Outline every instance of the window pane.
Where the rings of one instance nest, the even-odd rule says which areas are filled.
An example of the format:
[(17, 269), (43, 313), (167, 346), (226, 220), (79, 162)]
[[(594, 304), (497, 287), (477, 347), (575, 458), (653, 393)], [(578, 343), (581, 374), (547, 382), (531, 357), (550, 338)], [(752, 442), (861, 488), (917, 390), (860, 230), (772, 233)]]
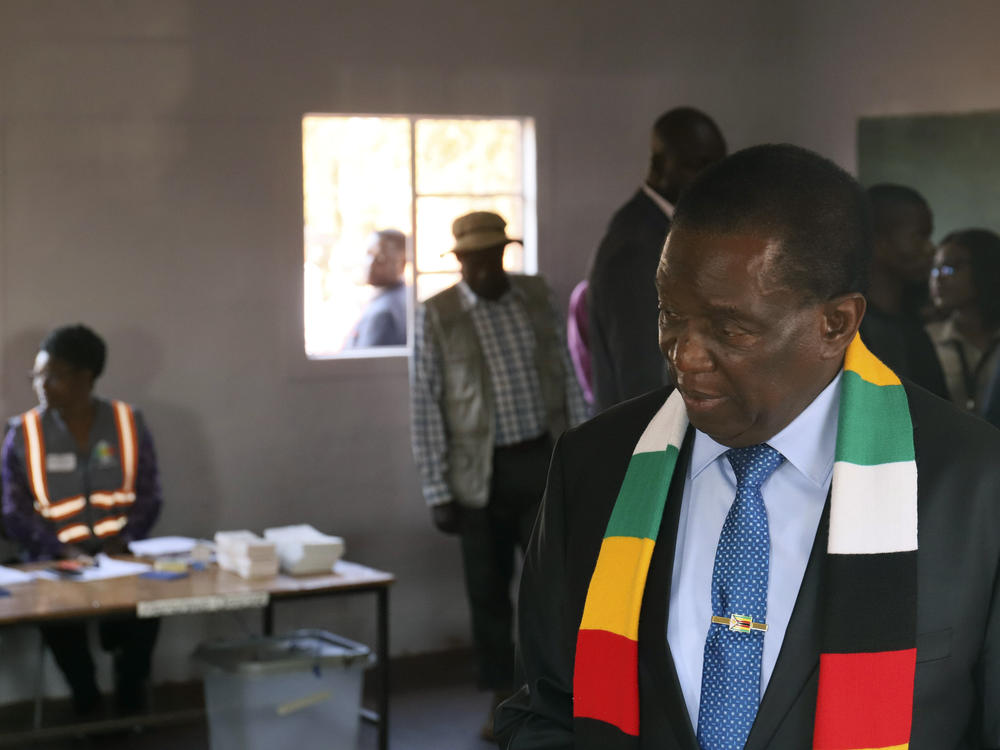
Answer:
[(434, 294), (457, 283), (461, 277), (459, 273), (433, 273), (431, 274), (423, 274), (418, 277), (417, 286), (417, 298), (421, 303)]
[(521, 123), (516, 120), (486, 120), (464, 119), (452, 120), (422, 119), (415, 122), (417, 194), (464, 194), (521, 193)]
[[(440, 255), (454, 247), (454, 237), (452, 233), (452, 223), (456, 218), (472, 211), (481, 210), (494, 211), (507, 220), (506, 232), (509, 237), (522, 238), (522, 199), (509, 196), (484, 196), (486, 197), (440, 198), (418, 197), (416, 205), (417, 217), (417, 233), (416, 240), (418, 273), (456, 271), (460, 268), (453, 254)], [(523, 254), (519, 246), (511, 245), (505, 257), (505, 267), (513, 271), (523, 271)]]
[(376, 289), (367, 284), (368, 259), (366, 253), (372, 231), (394, 228), (411, 235), (410, 127), (408, 118), (375, 118), (310, 116), (303, 118), (303, 151), (305, 266), (305, 346), (308, 357), (327, 356), (340, 352)]

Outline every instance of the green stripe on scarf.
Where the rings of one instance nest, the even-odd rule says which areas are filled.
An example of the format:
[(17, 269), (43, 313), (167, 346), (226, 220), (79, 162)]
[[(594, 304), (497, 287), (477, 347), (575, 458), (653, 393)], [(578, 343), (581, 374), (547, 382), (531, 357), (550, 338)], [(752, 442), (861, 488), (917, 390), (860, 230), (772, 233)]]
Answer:
[(841, 411), (839, 416), (836, 452), (836, 460), (862, 465), (873, 465), (914, 459), (912, 432), (905, 391), (901, 385), (875, 385), (863, 379), (855, 372), (847, 371), (843, 373)]
[(619, 500), (624, 496), (636, 498), (635, 502), (616, 502), (604, 537), (628, 536), (655, 540), (659, 529), (665, 498), (657, 496), (660, 489), (668, 486), (678, 457), (678, 449), (670, 444), (666, 450), (636, 454), (632, 455), (619, 495)]

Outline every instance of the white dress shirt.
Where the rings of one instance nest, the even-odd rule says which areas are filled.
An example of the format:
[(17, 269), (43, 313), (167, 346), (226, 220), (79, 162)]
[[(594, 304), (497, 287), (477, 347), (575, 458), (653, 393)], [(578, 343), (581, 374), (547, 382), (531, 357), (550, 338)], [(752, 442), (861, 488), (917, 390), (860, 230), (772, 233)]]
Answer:
[[(760, 690), (763, 696), (777, 659), (808, 561), (831, 482), (835, 453), (841, 374), (836, 377), (797, 418), (767, 442), (787, 459), (765, 482), (761, 489), (767, 513), (770, 539), (769, 580)], [(712, 615), (711, 590), (715, 555), (719, 537), (736, 492), (736, 476), (725, 454), (728, 448), (696, 430), (690, 465), (686, 477), (679, 520), (669, 605), (667, 639), (693, 727), (697, 727), (705, 643)]]

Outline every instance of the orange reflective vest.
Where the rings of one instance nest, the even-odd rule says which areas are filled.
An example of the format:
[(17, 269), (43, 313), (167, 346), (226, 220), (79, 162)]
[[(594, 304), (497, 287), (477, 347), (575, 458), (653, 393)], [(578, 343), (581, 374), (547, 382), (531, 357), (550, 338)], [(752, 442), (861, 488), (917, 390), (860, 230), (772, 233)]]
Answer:
[[(102, 420), (100, 413), (95, 423), (99, 444), (117, 465), (86, 473), (89, 480), (86, 487), (81, 479), (83, 473), (76, 467), (72, 470), (56, 471), (46, 450), (46, 439), (42, 410), (36, 407), (21, 416), (24, 446), (25, 469), (34, 498), (34, 508), (41, 516), (54, 524), (58, 539), (65, 544), (77, 542), (92, 536), (105, 537), (118, 533), (127, 523), (127, 510), (135, 501), (135, 484), (138, 462), (138, 438), (135, 415), (131, 406), (121, 401), (110, 401), (114, 428), (110, 427), (110, 420)], [(63, 444), (72, 436), (59, 436)], [(91, 513), (83, 514), (89, 503)], [(102, 422), (108, 423), (102, 431)]]

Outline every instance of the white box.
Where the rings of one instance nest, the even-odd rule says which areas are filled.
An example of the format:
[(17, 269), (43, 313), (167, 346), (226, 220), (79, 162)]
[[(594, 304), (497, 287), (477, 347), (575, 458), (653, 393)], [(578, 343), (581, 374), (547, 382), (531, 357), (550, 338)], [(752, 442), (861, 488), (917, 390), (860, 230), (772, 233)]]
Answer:
[(344, 540), (340, 537), (323, 534), (307, 523), (280, 527), (275, 527), (263, 530), (265, 539), (274, 543), (282, 572), (293, 575), (304, 575), (329, 573), (344, 553)]
[(373, 661), (366, 646), (323, 631), (301, 630), (279, 637), (201, 644), (193, 657), (206, 666), (204, 685), (211, 750), (274, 750), (278, 748), (340, 750), (356, 750), (363, 672)]

